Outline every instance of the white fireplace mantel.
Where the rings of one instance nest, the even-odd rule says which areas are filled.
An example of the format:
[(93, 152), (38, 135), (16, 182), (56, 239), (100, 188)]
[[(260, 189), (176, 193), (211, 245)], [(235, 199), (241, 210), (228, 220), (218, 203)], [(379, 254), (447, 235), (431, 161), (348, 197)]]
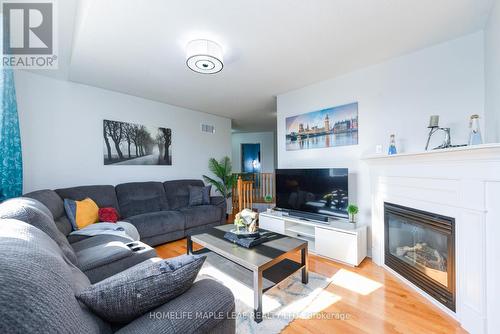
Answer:
[(457, 295), (456, 312), (451, 311), (409, 282), (401, 278), (444, 311), (457, 319), (465, 329), (472, 333), (494, 333), (500, 326), (500, 318), (493, 313), (500, 308), (500, 261), (496, 260), (500, 257), (500, 167), (500, 144), (486, 144), (477, 146), (413, 153), (406, 153), (390, 156), (377, 155), (365, 157), (363, 161), (370, 167), (372, 200), (372, 255), (375, 263), (390, 269), (384, 265), (384, 201), (455, 218), (456, 288)]
[(477, 158), (485, 158), (489, 157), (493, 159), (500, 159), (500, 143), (493, 143), (489, 144), (485, 144), (479, 145), (458, 147), (445, 149), (402, 153), (393, 155), (379, 154), (369, 155), (364, 157), (363, 160), (370, 163), (375, 163), (384, 161), (386, 162), (391, 161), (396, 162), (411, 159), (415, 162), (415, 159), (433, 161), (451, 158), (461, 160), (473, 160)]

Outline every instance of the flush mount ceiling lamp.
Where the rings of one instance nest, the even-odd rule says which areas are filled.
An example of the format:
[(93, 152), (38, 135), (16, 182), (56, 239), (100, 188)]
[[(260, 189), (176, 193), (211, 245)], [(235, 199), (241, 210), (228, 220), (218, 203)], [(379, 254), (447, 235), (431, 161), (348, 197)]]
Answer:
[(199, 40), (194, 40), (188, 43), (187, 48), (187, 58), (186, 63), (189, 68), (197, 73), (208, 74), (214, 74), (220, 72), (223, 68), (223, 53), (220, 45), (210, 40), (198, 39)]

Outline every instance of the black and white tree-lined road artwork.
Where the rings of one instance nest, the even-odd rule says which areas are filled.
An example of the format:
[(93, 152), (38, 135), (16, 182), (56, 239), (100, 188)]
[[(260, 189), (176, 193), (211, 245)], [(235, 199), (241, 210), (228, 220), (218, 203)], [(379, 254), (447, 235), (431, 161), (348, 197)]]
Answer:
[(104, 149), (104, 165), (172, 165), (172, 152), (171, 148), (172, 140), (172, 134), (171, 129), (167, 128), (150, 127), (141, 125), (117, 121), (107, 120), (103, 120), (103, 127)]

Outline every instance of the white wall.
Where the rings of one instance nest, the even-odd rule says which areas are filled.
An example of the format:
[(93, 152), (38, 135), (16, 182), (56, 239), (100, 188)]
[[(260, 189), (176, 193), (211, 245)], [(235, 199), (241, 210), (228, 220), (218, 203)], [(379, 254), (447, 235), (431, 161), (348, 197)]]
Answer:
[(261, 150), (261, 170), (265, 173), (269, 173), (274, 172), (275, 166), (275, 133), (271, 132), (260, 132), (256, 133), (236, 133), (232, 134), (232, 152), (233, 170), (236, 172), (241, 172), (241, 144), (245, 143), (260, 144)]
[(488, 121), (486, 125), (486, 141), (491, 142), (500, 142), (500, 0), (495, 0), (489, 20), (485, 29), (485, 56), (486, 90), (486, 103), (485, 110)]
[[(184, 178), (200, 178), (208, 172), (207, 164), (210, 157), (220, 158), (231, 153), (231, 125), (228, 119), (110, 91), (46, 77), (17, 70), (15, 75), (24, 163), (24, 191), (92, 184), (115, 184), (134, 181), (160, 181)], [(172, 128), (173, 166), (103, 166), (103, 118), (153, 126)], [(200, 123), (213, 124), (216, 128), (216, 134), (201, 133)]]
[[(370, 184), (368, 168), (362, 160), (363, 155), (374, 153), (376, 144), (383, 144), (386, 151), (390, 133), (396, 134), (399, 152), (420, 151), (424, 149), (428, 131), (427, 127), (430, 115), (437, 114), (441, 116), (440, 126), (452, 127), (452, 139), (455, 144), (467, 143), (468, 137), (468, 120), (470, 115), (476, 113), (484, 120), (484, 60), (483, 33), (479, 32), (468, 36), (426, 49), (345, 75), (278, 96), (277, 103), (278, 168), (311, 168), (346, 167), (350, 169), (350, 201), (360, 205), (360, 222), (370, 225)], [(355, 101), (359, 102), (359, 145), (333, 148), (287, 151), (285, 147), (285, 121), (287, 117)], [(436, 138), (431, 145), (437, 146), (442, 139)]]

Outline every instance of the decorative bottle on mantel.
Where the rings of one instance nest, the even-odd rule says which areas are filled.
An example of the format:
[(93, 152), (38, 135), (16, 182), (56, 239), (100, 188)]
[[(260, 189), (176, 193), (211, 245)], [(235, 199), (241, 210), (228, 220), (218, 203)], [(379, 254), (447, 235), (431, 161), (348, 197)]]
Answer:
[(482, 138), (479, 125), (479, 116), (476, 114), (472, 115), (471, 114), (469, 126), (470, 131), (469, 140), (469, 145), (477, 145), (482, 144)]
[(388, 152), (389, 155), (393, 155), (397, 154), (397, 152), (395, 140), (395, 135), (393, 134), (390, 135), (390, 140)]

